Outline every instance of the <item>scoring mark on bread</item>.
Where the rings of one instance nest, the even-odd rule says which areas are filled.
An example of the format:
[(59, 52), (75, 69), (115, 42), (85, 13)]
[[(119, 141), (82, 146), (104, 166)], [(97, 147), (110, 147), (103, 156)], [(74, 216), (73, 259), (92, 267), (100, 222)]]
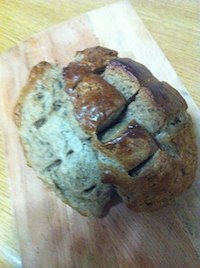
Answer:
[(115, 137), (116, 133), (117, 132), (125, 130), (128, 126), (129, 122), (133, 120), (134, 119), (130, 114), (129, 116), (128, 105), (136, 100), (136, 96), (139, 94), (139, 90), (127, 100), (126, 103), (125, 107), (123, 109), (113, 121), (107, 127), (102, 130), (104, 131), (97, 132), (97, 136), (100, 142), (104, 143), (109, 141), (113, 139)]
[(94, 70), (94, 73), (100, 75), (104, 72), (106, 67), (102, 66), (104, 67), (97, 68), (99, 69)]
[[(119, 183), (117, 190), (130, 195), (129, 203), (134, 202), (139, 208), (141, 197), (143, 204), (146, 200), (146, 206), (154, 206), (154, 199), (143, 197), (143, 180), (137, 180), (141, 186), (137, 193), (137, 187), (134, 188), (133, 193), (128, 189), (129, 185), (126, 181), (126, 177), (121, 179), (120, 174), (116, 181), (111, 175), (106, 184), (101, 184), (101, 176), (103, 168), (100, 164), (107, 166), (112, 166), (116, 173), (124, 174), (129, 172), (129, 182), (133, 181), (134, 186), (138, 175), (143, 175), (149, 169), (152, 175), (152, 166), (157, 163), (152, 151), (150, 151), (151, 158), (147, 153), (137, 162), (125, 169), (123, 165), (112, 156), (107, 156), (101, 150), (95, 147), (96, 137), (94, 132), (90, 138), (89, 134), (80, 129), (80, 122), (76, 122), (73, 112), (73, 105), (70, 104), (71, 99), (67, 96), (65, 98), (64, 87), (62, 77), (62, 70), (56, 71), (54, 66), (43, 69), (45, 79), (40, 78), (31, 92), (31, 109), (24, 104), (16, 110), (16, 113), (22, 123), (20, 127), (22, 132), (22, 139), (26, 134), (35, 147), (39, 145), (36, 156), (31, 156), (31, 163), (34, 167), (34, 158), (38, 157), (38, 162), (42, 161), (41, 169), (45, 177), (53, 182), (52, 184), (56, 190), (61, 192), (63, 196), (69, 199), (69, 204), (76, 202), (79, 210), (91, 214), (96, 214), (105, 203), (104, 199), (109, 199), (110, 195), (108, 188), (111, 183)], [(142, 78), (146, 76), (139, 64), (134, 62), (137, 76), (130, 78), (129, 73), (125, 71), (126, 76), (123, 76), (123, 68), (118, 75), (115, 66), (113, 66), (113, 72), (106, 72), (110, 77), (110, 83), (114, 82), (113, 87), (120, 91), (126, 98), (126, 103), (123, 111), (119, 111), (116, 116), (109, 118), (108, 123), (105, 128), (97, 128), (97, 134), (101, 143), (105, 143), (110, 140), (114, 139), (122, 133), (133, 119), (146, 130), (160, 149), (169, 154), (173, 154), (174, 150), (171, 146), (175, 146), (175, 150), (181, 154), (182, 144), (179, 148), (176, 144), (176, 140), (171, 142), (174, 134), (175, 139), (179, 127), (182, 128), (182, 117), (174, 113), (164, 121), (164, 127), (158, 115), (157, 104), (150, 104), (158, 94), (153, 94), (151, 100), (151, 89), (141, 87), (137, 80), (139, 74)], [(155, 171), (155, 176), (152, 180), (148, 180), (149, 193), (151, 194), (151, 189), (156, 189), (159, 195), (159, 188), (162, 184), (157, 177), (161, 169), (158, 164), (158, 171)], [(187, 163), (182, 163), (181, 174), (185, 182), (190, 175), (190, 170), (187, 166)], [(23, 118), (24, 110), (22, 111), (23, 106), (26, 114), (30, 115), (28, 119), (36, 118), (31, 123), (33, 127), (30, 130), (30, 125), (22, 120), (26, 120), (27, 116)], [(190, 148), (184, 149), (192, 160), (195, 156), (195, 151), (192, 144)], [(61, 172), (65, 172), (64, 166), (68, 172), (68, 162), (69, 168), (74, 167), (72, 174), (67, 174), (66, 178), (62, 179)], [(74, 185), (72, 181), (76, 183), (76, 187), (80, 194), (76, 197), (69, 188), (74, 189)], [(100, 69), (96, 68), (93, 72), (97, 75), (101, 75), (104, 68)], [(129, 151), (133, 152), (133, 159), (136, 151), (133, 146), (126, 154), (131, 157)], [(138, 147), (139, 153), (143, 153), (141, 149), (145, 147), (142, 142)], [(74, 144), (74, 136), (80, 140), (80, 144)], [(49, 125), (51, 129), (56, 129), (55, 133), (49, 133), (48, 129)], [(80, 101), (82, 91), (77, 93), (77, 99)], [(72, 89), (71, 96), (76, 98), (76, 94)], [(38, 70), (34, 75), (40, 74), (41, 69), (40, 66)], [(105, 112), (108, 112), (109, 105), (105, 105)], [(95, 202), (94, 195), (99, 197), (98, 202)], [(81, 168), (76, 168), (76, 159)], [(63, 145), (56, 141), (62, 139)], [(30, 148), (30, 154), (35, 152)], [(89, 164), (79, 164), (85, 161)], [(120, 158), (124, 158), (119, 151)], [(43, 152), (39, 147), (46, 149)], [(172, 93), (174, 99), (177, 95)], [(33, 86), (31, 81), (29, 88)], [(60, 145), (64, 151), (60, 151)], [(164, 166), (162, 172), (166, 172)], [(132, 145), (129, 139), (128, 144)], [(82, 105), (86, 105), (83, 100)], [(133, 134), (131, 138), (136, 138)], [(168, 180), (173, 180), (173, 176)], [(158, 87), (158, 93), (161, 91)], [(166, 90), (163, 86), (162, 90)], [(94, 105), (98, 104), (94, 101)], [(34, 131), (32, 135), (30, 131)], [(35, 133), (37, 138), (35, 141)], [(106, 79), (106, 76), (101, 76)], [(112, 186), (112, 189), (117, 186)], [(139, 197), (137, 201), (137, 194)]]
[(131, 96), (127, 101), (127, 106), (131, 103), (136, 100), (136, 98), (139, 93), (140, 89), (136, 92), (136, 93)]
[(148, 163), (149, 163), (155, 154), (150, 155), (147, 159), (146, 159), (138, 165), (132, 169), (128, 171), (129, 176), (133, 176), (138, 175), (147, 164)]
[(128, 122), (124, 122), (124, 118), (126, 113), (126, 107), (125, 107), (118, 116), (116, 119), (111, 122), (112, 123), (108, 125), (101, 131), (97, 132), (97, 136), (98, 140), (102, 143), (109, 142), (107, 141), (112, 140), (118, 130), (122, 128), (122, 130), (125, 129), (128, 124)]

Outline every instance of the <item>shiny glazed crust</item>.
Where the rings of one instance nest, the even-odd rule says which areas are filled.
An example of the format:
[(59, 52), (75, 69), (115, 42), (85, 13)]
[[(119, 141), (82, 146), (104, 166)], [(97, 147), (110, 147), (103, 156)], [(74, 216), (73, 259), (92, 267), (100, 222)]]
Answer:
[[(75, 113), (79, 114), (80, 123), (87, 132), (89, 127), (93, 137), (94, 146), (100, 151), (121, 163), (126, 171), (125, 172), (112, 167), (103, 166), (104, 171), (103, 182), (111, 184), (115, 186), (118, 192), (123, 198), (129, 208), (138, 211), (147, 211), (157, 209), (168, 204), (173, 197), (179, 195), (191, 186), (194, 179), (197, 163), (197, 150), (196, 146), (192, 120), (186, 111), (187, 105), (185, 101), (179, 93), (167, 83), (158, 81), (146, 67), (139, 63), (127, 58), (116, 58), (110, 60), (105, 72), (111, 68), (117, 72), (117, 68), (121, 68), (129, 77), (133, 76), (139, 84), (139, 90), (133, 94), (132, 100), (125, 104), (126, 109), (131, 103), (143, 102), (156, 111), (159, 116), (157, 126), (152, 130), (138, 123), (137, 116), (133, 115), (131, 120), (120, 131), (116, 130), (115, 137), (103, 143), (99, 138), (99, 120), (97, 120), (95, 128), (90, 128), (90, 112), (86, 109), (84, 114), (76, 109), (78, 107), (83, 106), (83, 102), (76, 96), (74, 101)], [(77, 85), (73, 85), (73, 92), (82, 90), (88, 93), (83, 96), (85, 103), (91, 103), (90, 109), (95, 108), (95, 118), (100, 118), (102, 112), (110, 111), (110, 100), (117, 102), (119, 95), (115, 94), (109, 95), (114, 91), (105, 84), (105, 91), (102, 91), (103, 96), (102, 101), (104, 105), (102, 105), (100, 96), (93, 94), (84, 89), (84, 82), (90, 79), (94, 70), (89, 66), (94, 66), (98, 52), (94, 47), (91, 52), (94, 56), (96, 51), (96, 57), (88, 59), (88, 49), (81, 52), (83, 60), (78, 62), (79, 68), (89, 68), (92, 72), (84, 74)], [(96, 82), (92, 80), (91, 85), (95, 93), (95, 87), (99, 78), (95, 75)], [(122, 102), (118, 102), (115, 108), (121, 111)], [(70, 94), (71, 87), (66, 82), (66, 91)], [(106, 130), (113, 127), (111, 122), (109, 123)], [(177, 119), (182, 114), (184, 115), (184, 119)], [(169, 150), (164, 147), (171, 146)], [(162, 133), (164, 138), (159, 138)], [(171, 148), (176, 152), (170, 152)], [(107, 120), (106, 115), (103, 120)], [(101, 67), (105, 68), (105, 64)]]
[[(86, 134), (97, 156), (99, 171), (101, 175), (101, 182), (111, 185), (122, 198), (129, 208), (138, 211), (151, 211), (167, 205), (172, 198), (179, 195), (190, 187), (195, 177), (197, 162), (197, 150), (191, 117), (187, 112), (187, 104), (180, 94), (175, 89), (165, 82), (158, 81), (146, 67), (128, 58), (118, 58), (116, 51), (97, 46), (77, 52), (74, 62), (69, 63), (62, 71), (64, 83), (64, 90), (73, 106), (73, 116), (82, 130)], [(26, 96), (33, 90), (38, 79), (42, 80), (44, 73), (51, 68), (51, 64), (41, 61), (31, 72), (28, 82), (19, 98), (14, 111), (14, 119), (16, 124), (20, 129), (21, 123), (21, 111), (26, 100)], [(62, 199), (73, 207), (68, 200), (61, 195)], [(84, 213), (76, 207), (79, 212), (90, 216), (90, 212)], [(102, 155), (105, 160), (101, 162)]]

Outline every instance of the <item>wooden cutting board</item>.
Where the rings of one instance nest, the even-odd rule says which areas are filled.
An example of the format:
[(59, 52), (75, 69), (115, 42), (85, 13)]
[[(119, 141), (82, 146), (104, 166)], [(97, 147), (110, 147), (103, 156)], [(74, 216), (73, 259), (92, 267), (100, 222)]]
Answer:
[[(191, 189), (174, 201), (172, 205), (154, 213), (134, 213), (121, 204), (113, 208), (108, 216), (102, 219), (91, 219), (83, 217), (69, 207), (65, 205), (35, 176), (33, 171), (27, 166), (18, 139), (17, 131), (12, 119), (12, 109), (21, 89), (26, 82), (30, 70), (34, 65), (43, 60), (60, 63), (63, 67), (71, 60), (76, 50), (81, 50), (87, 47), (98, 45), (109, 47), (119, 51), (121, 57), (130, 57), (146, 65), (158, 79), (166, 81), (178, 89), (188, 103), (190, 112), (196, 124), (197, 139), (200, 145), (200, 112), (170, 64), (127, 0), (93, 11), (54, 27), (42, 33), (37, 34), (27, 41), (12, 49), (0, 57), (0, 102), (1, 124), (5, 139), (8, 173), (20, 244), (21, 251), (24, 267), (29, 268), (125, 268), (147, 268), (156, 267), (172, 268), (176, 267), (185, 268), (200, 268), (200, 183), (197, 179)], [(197, 178), (199, 178), (200, 170), (197, 171)]]

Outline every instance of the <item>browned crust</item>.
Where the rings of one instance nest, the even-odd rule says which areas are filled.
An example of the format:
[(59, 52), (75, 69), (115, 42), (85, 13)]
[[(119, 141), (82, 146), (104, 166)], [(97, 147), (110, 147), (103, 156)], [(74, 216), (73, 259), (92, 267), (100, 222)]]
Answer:
[[(26, 97), (35, 87), (38, 80), (42, 80), (44, 77), (45, 73), (49, 71), (52, 67), (53, 66), (51, 63), (45, 62), (40, 62), (40, 63), (33, 67), (30, 73), (28, 80), (26, 84), (22, 89), (20, 93), (20, 95), (16, 104), (14, 108), (13, 113), (14, 121), (17, 127), (20, 128), (21, 124), (21, 109), (25, 101)], [(53, 181), (52, 183), (39, 176), (37, 177), (44, 182), (50, 189), (54, 191), (57, 196), (66, 204), (78, 211), (81, 215), (86, 216), (91, 216), (91, 213), (87, 212), (83, 213), (78, 207), (74, 207), (69, 201), (56, 186)], [(19, 140), (21, 145), (23, 149), (26, 160), (26, 164), (30, 167), (32, 167), (30, 162), (27, 156), (27, 153), (21, 137), (19, 135)], [(102, 215), (97, 215), (100, 216)]]
[(77, 119), (84, 130), (89, 133), (95, 133), (100, 130), (104, 128), (108, 125), (110, 120), (114, 120), (114, 119), (123, 109), (126, 103), (126, 102), (123, 96), (120, 92), (116, 91), (114, 87), (108, 83), (100, 76), (91, 72), (87, 67), (74, 62), (69, 64), (65, 69), (64, 67), (63, 75), (65, 82), (65, 89), (67, 94), (69, 95), (74, 106), (74, 112)]
[[(127, 206), (137, 211), (144, 211), (153, 210), (168, 204), (171, 198), (180, 194), (188, 188), (194, 179), (197, 162), (197, 152), (191, 119), (189, 119), (184, 124), (178, 127), (176, 133), (170, 136), (168, 142), (178, 149), (179, 158), (176, 159), (160, 148), (156, 152), (156, 146), (152, 146), (151, 139), (147, 131), (140, 131), (135, 136), (125, 129), (113, 140), (103, 144), (93, 136), (94, 145), (99, 150), (108, 156), (115, 159), (121, 163), (126, 171), (122, 172), (111, 167), (103, 165), (104, 174), (102, 180), (105, 183), (116, 185), (120, 193), (124, 197)], [(187, 105), (185, 101), (182, 97), (175, 89), (165, 82), (158, 81), (146, 67), (141, 64), (126, 58), (116, 58), (110, 61), (110, 65), (115, 66), (119, 66), (132, 75), (137, 78), (140, 84), (141, 96), (147, 103), (150, 101), (152, 106), (162, 113), (163, 121), (162, 126), (179, 114), (186, 111)], [(145, 142), (150, 146), (146, 148), (148, 153), (137, 161), (134, 157), (134, 151), (137, 147), (137, 141), (139, 146), (144, 146)], [(141, 173), (137, 174), (129, 175), (128, 170), (138, 165), (147, 158), (147, 161), (142, 169)], [(91, 60), (87, 61), (89, 52), (86, 50), (81, 52), (83, 59), (82, 63), (91, 68)], [(94, 55), (99, 56), (95, 49), (91, 48), (89, 51), (93, 55), (93, 59), (95, 59)], [(82, 119), (86, 118), (85, 123), (89, 122), (86, 113)], [(108, 96), (104, 95), (105, 103)], [(154, 152), (153, 158), (148, 159)], [(107, 94), (105, 90), (104, 94)], [(126, 135), (128, 133), (131, 135)]]
[(190, 187), (195, 177), (197, 162), (197, 149), (194, 141), (195, 139), (192, 123), (189, 119), (175, 134), (171, 136), (170, 141), (173, 142), (174, 146), (179, 149), (179, 158), (174, 158), (169, 155), (165, 151), (159, 150), (155, 153), (154, 157), (140, 173), (136, 174), (131, 177), (125, 174), (121, 174), (117, 173), (111, 169), (107, 173), (104, 174), (103, 181), (106, 183), (110, 183), (118, 186), (120, 194), (123, 196), (128, 207), (136, 211), (151, 211), (167, 205), (173, 197), (178, 196)]
[(95, 47), (89, 48), (87, 48), (82, 51), (77, 51), (75, 58), (75, 59), (83, 65), (84, 65), (88, 66), (91, 70), (92, 71), (96, 72), (100, 72), (109, 64), (110, 60), (117, 58), (118, 52), (115, 51), (110, 49), (98, 46)]
[(149, 94), (152, 98), (157, 106), (157, 108), (162, 110), (165, 113), (172, 116), (177, 114), (178, 112), (183, 111), (187, 109), (187, 105), (185, 101), (176, 89), (175, 89), (167, 83), (158, 81), (147, 68), (143, 65), (130, 59), (126, 58), (117, 58), (111, 61), (111, 65), (114, 65), (119, 66), (124, 69), (128, 72), (135, 76), (138, 80), (141, 86), (147, 88), (149, 92)]
[[(78, 53), (78, 57), (82, 57), (78, 64), (74, 63), (70, 65), (74, 68), (69, 75), (69, 68), (64, 70), (67, 77), (66, 82), (68, 93), (71, 96), (74, 107), (75, 114), (84, 130), (88, 132), (88, 126), (91, 120), (88, 112), (97, 105), (99, 110), (95, 116), (110, 111), (106, 116), (102, 117), (90, 128), (90, 132), (93, 137), (94, 144), (98, 149), (112, 158), (116, 159), (122, 164), (126, 171), (121, 171), (109, 166), (101, 166), (103, 174), (102, 181), (117, 186), (119, 193), (123, 196), (127, 206), (136, 211), (147, 211), (157, 209), (168, 204), (171, 198), (180, 194), (186, 190), (191, 184), (194, 179), (197, 163), (197, 149), (194, 135), (192, 122), (190, 118), (182, 125), (178, 127), (176, 132), (169, 137), (169, 142), (173, 144), (178, 150), (179, 157), (175, 158), (171, 156), (165, 151), (160, 149), (156, 150), (154, 145), (150, 145), (148, 156), (154, 154), (151, 159), (147, 162), (139, 172), (133, 173), (131, 177), (127, 171), (135, 166), (140, 164), (141, 159), (137, 163), (129, 157), (130, 150), (129, 145), (134, 144), (134, 140), (138, 135), (132, 137), (133, 140), (127, 139), (126, 130), (121, 131), (118, 142), (112, 141), (106, 144), (101, 144), (94, 135), (98, 129), (109, 117), (113, 112), (117, 113), (117, 109), (123, 108), (125, 104), (124, 98), (110, 86), (100, 77), (96, 74), (91, 73), (105, 67), (112, 60), (111, 64), (118, 64), (124, 68), (137, 78), (143, 90), (148, 91), (149, 96), (156, 105), (157, 109), (162, 111), (168, 120), (187, 109), (187, 104), (181, 96), (175, 89), (165, 82), (159, 82), (145, 66), (129, 59), (116, 59), (117, 52), (98, 47), (87, 49)], [(37, 80), (42, 78), (44, 74), (52, 65), (46, 62), (42, 62), (32, 69), (27, 85), (23, 89), (14, 110), (14, 119), (17, 126), (20, 127), (21, 108), (27, 95), (35, 86)], [(148, 145), (152, 142), (149, 135), (144, 131), (140, 131), (139, 136), (141, 140), (147, 141)], [(81, 86), (85, 83), (91, 84), (91, 92), (96, 93), (91, 96), (88, 90), (82, 90)], [(90, 104), (90, 109), (81, 118), (82, 106)], [(94, 85), (100, 83), (100, 91), (93, 90)], [(68, 203), (67, 199), (61, 195), (63, 201)], [(100, 59), (100, 54), (105, 56)], [(75, 89), (75, 91), (69, 91), (69, 89)], [(79, 97), (82, 93), (82, 98)], [(101, 100), (98, 104), (99, 99)]]
[(154, 140), (144, 128), (139, 125), (136, 121), (132, 120), (123, 131), (120, 132), (116, 137), (111, 140), (107, 142), (103, 143), (97, 140), (96, 145), (98, 149), (107, 155), (117, 160), (129, 171), (142, 162), (155, 152), (157, 150), (157, 146)]
[(121, 93), (115, 90), (115, 88), (109, 84), (99, 76), (94, 74), (89, 74), (83, 78), (81, 83), (78, 85), (74, 91), (76, 96), (71, 99), (74, 105), (75, 114), (77, 119), (85, 130), (92, 133), (101, 130), (108, 124), (109, 124), (110, 118), (114, 118), (118, 113), (118, 112), (122, 111), (125, 105), (125, 100)]
[(78, 83), (82, 81), (83, 77), (87, 75), (92, 73), (90, 68), (88, 66), (82, 65), (76, 62), (70, 62), (68, 66), (63, 69), (63, 77), (65, 81), (65, 86), (67, 93), (72, 94), (73, 94), (73, 90), (77, 85)]

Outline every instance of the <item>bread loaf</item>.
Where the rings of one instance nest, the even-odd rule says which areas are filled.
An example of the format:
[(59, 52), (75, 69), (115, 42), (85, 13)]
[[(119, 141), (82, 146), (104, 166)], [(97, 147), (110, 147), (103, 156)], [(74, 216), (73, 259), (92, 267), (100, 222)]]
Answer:
[(32, 69), (28, 82), (22, 91), (14, 110), (15, 120), (28, 165), (34, 169), (38, 177), (48, 184), (62, 199), (66, 203), (86, 216), (101, 216), (107, 203), (112, 199), (112, 193), (114, 192), (121, 197), (128, 207), (136, 211), (151, 211), (167, 205), (171, 199), (185, 191), (194, 181), (197, 162), (197, 151), (191, 117), (187, 112), (187, 104), (178, 92), (167, 83), (158, 81), (146, 67), (128, 58), (118, 58), (116, 51), (100, 47), (94, 47), (77, 52), (74, 62), (69, 63), (67, 67), (62, 68), (55, 64), (41, 62)]

